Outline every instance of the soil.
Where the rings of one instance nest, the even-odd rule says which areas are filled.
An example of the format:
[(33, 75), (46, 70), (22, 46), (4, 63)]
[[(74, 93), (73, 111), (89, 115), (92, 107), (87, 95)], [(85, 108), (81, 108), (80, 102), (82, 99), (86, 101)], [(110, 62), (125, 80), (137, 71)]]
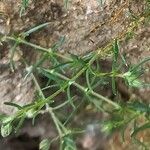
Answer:
[[(66, 56), (69, 53), (80, 56), (104, 47), (112, 40), (122, 33), (133, 20), (131, 16), (130, 12), (137, 15), (142, 13), (145, 7), (144, 1), (136, 0), (102, 0), (102, 5), (99, 4), (97, 0), (80, 0), (70, 1), (67, 9), (64, 8), (63, 0), (37, 0), (29, 1), (29, 5), (21, 17), (19, 15), (21, 4), (21, 0), (0, 0), (0, 35), (17, 35), (45, 22), (51, 23), (43, 29), (31, 34), (27, 39), (28, 41), (39, 45), (43, 47), (50, 47), (61, 38), (65, 38), (65, 41), (58, 51)], [(18, 48), (19, 54), (15, 54), (15, 63), (16, 68), (14, 72), (10, 69), (9, 62), (10, 58), (9, 49), (13, 46), (13, 42), (8, 41), (1, 43), (0, 48), (0, 112), (10, 114), (12, 114), (15, 110), (8, 106), (4, 106), (4, 102), (12, 101), (22, 105), (32, 102), (35, 96), (35, 88), (31, 78), (24, 79), (26, 70), (20, 59), (20, 55), (28, 59), (31, 64), (39, 57), (39, 53), (28, 47), (21, 44)], [(150, 55), (150, 28), (148, 24), (142, 24), (135, 29), (134, 38), (127, 40), (122, 40), (120, 43), (120, 52), (126, 54), (128, 62), (134, 64), (138, 63), (142, 59)], [(128, 150), (137, 148), (130, 144), (128, 140), (123, 145), (116, 132), (111, 140), (111, 138), (104, 138), (101, 133), (90, 139), (88, 134), (83, 135), (83, 141), (81, 137), (81, 141), (82, 148), (92, 150), (93, 145), (88, 147), (87, 141), (92, 143), (94, 140), (94, 145), (96, 145), (95, 150), (104, 149)], [(32, 138), (34, 145), (25, 149), (37, 149), (37, 143), (44, 137), (45, 132), (34, 135), (35, 131), (40, 131), (37, 126), (33, 127), (30, 125), (24, 125), (25, 133), (20, 133), (20, 138), (9, 137), (6, 141), (2, 141), (0, 149), (7, 149), (1, 146), (13, 140), (17, 141), (22, 146), (18, 150), (23, 150), (22, 142), (19, 141), (22, 135), (27, 135), (27, 141)], [(121, 94), (126, 96), (128, 94), (130, 98), (137, 97), (135, 98), (141, 99), (147, 102), (150, 96), (150, 89), (128, 89), (120, 82), (118, 86)], [(150, 73), (146, 73), (143, 78), (146, 82), (150, 83)], [(41, 125), (40, 121), (36, 124), (43, 130), (45, 130), (45, 125)], [(48, 130), (56, 134), (52, 124)], [(8, 148), (10, 150), (14, 150), (13, 146), (8, 144)], [(93, 115), (90, 115), (89, 120), (93, 121)], [(79, 116), (79, 120), (84, 119)], [(95, 139), (101, 139), (101, 142), (97, 140)], [(109, 60), (105, 60), (107, 64)], [(150, 67), (149, 63), (146, 67)], [(101, 144), (105, 142), (109, 144)], [(44, 124), (50, 125), (47, 122)], [(104, 94), (107, 95), (108, 91)], [(28, 133), (33, 133), (32, 135)]]

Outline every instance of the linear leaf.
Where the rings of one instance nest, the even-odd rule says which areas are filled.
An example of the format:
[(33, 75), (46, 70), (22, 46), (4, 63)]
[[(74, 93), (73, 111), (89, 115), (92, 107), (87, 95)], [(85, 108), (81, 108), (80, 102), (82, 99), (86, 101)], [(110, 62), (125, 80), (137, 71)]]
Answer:
[(64, 5), (67, 10), (68, 6), (69, 0), (64, 0)]
[(113, 48), (113, 67), (116, 67), (116, 64), (118, 60), (119, 48), (117, 39), (115, 39), (115, 42)]
[(19, 15), (21, 17), (28, 6), (29, 2), (29, 0), (22, 0), (22, 4)]
[(73, 97), (71, 97), (70, 88), (70, 86), (68, 86), (67, 90), (67, 94), (68, 100), (71, 105), (73, 108), (74, 110), (75, 108), (75, 104), (74, 106), (72, 99), (73, 101)]
[(24, 116), (20, 119), (19, 123), (18, 123), (16, 128), (15, 129), (15, 133), (18, 133), (18, 131), (21, 127), (22, 126), (25, 119), (25, 116)]
[[(112, 69), (112, 73), (114, 74), (118, 69), (117, 64), (118, 60), (119, 48), (117, 39), (115, 39), (115, 42), (113, 46), (113, 56)], [(114, 78), (115, 75), (112, 76), (112, 91), (115, 96), (117, 94), (116, 87), (115, 76)]]
[(114, 95), (117, 95), (116, 84), (115, 77), (112, 77), (112, 91)]
[(135, 129), (131, 135), (131, 137), (135, 137), (139, 132), (145, 130), (145, 129), (149, 129), (150, 127), (150, 122), (149, 122), (147, 123), (146, 123), (143, 125)]
[(60, 39), (53, 45), (52, 45), (51, 49), (54, 51), (61, 47), (64, 43), (65, 41), (65, 36), (64, 36), (60, 37)]
[(9, 123), (5, 125), (3, 124), (1, 127), (1, 135), (4, 137), (6, 137), (11, 134), (12, 130), (12, 126), (11, 123)]
[(150, 108), (149, 105), (136, 101), (132, 102), (134, 103), (129, 103), (128, 106), (130, 109), (143, 113), (149, 113), (150, 112)]
[(144, 59), (133, 67), (131, 68), (130, 72), (135, 71), (138, 69), (139, 69), (140, 66), (149, 61), (150, 61), (150, 57), (148, 57)]
[(92, 91), (93, 91), (92, 86), (91, 88), (90, 77), (89, 78), (90, 74), (88, 68), (86, 71), (86, 80), (88, 87), (89, 90)]
[(32, 33), (35, 32), (40, 29), (45, 27), (51, 23), (49, 22), (45, 23), (44, 23), (37, 26), (21, 34), (25, 37), (28, 36)]
[(63, 142), (63, 149), (66, 150), (76, 150), (77, 149), (75, 144), (73, 140), (69, 137), (64, 137)]
[(44, 139), (40, 142), (39, 146), (39, 150), (49, 150), (51, 142), (50, 143), (49, 139)]
[(11, 102), (4, 102), (5, 105), (9, 105), (10, 106), (18, 108), (16, 109), (20, 109), (23, 108), (19, 105), (15, 103)]

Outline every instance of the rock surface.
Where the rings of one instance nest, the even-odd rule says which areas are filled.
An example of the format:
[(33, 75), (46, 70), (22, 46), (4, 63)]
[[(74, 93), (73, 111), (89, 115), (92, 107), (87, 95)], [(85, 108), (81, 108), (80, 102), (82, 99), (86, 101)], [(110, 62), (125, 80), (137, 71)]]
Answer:
[[(145, 8), (144, 1), (138, 0), (102, 0), (102, 5), (96, 0), (73, 0), (69, 2), (68, 10), (64, 8), (63, 0), (40, 0), (29, 1), (29, 5), (21, 17), (19, 15), (21, 4), (21, 0), (0, 0), (0, 35), (17, 35), (45, 22), (51, 22), (48, 26), (41, 30), (30, 35), (28, 41), (44, 47), (50, 47), (62, 37), (65, 37), (65, 41), (62, 46), (58, 49), (60, 53), (67, 54), (65, 53), (70, 53), (78, 55), (84, 55), (91, 51), (95, 51), (99, 48), (105, 47), (108, 43), (122, 33), (133, 20), (130, 12), (137, 15), (142, 13), (143, 9)], [(9, 63), (10, 59), (9, 51), (14, 44), (15, 43), (9, 41), (7, 42), (3, 42), (0, 46), (0, 112), (10, 114), (16, 111), (9, 107), (5, 106), (3, 102), (15, 102), (18, 104), (23, 105), (32, 102), (34, 98), (35, 88), (31, 76), (24, 81), (25, 73), (25, 67), (22, 63), (20, 56), (16, 56), (16, 60), (15, 63), (17, 67), (14, 72), (11, 71)], [(121, 41), (120, 50), (127, 55), (127, 60), (131, 63), (136, 64), (142, 59), (150, 55), (150, 26), (143, 24), (135, 29), (134, 38), (128, 41), (124, 40)], [(35, 51), (23, 45), (18, 47), (21, 52), (23, 57), (27, 57), (31, 63), (38, 55)], [(132, 90), (134, 96), (135, 96), (146, 101), (149, 100), (150, 94), (150, 89)], [(117, 142), (114, 140), (109, 140), (109, 145), (113, 145), (108, 148), (112, 150), (115, 142), (117, 143), (115, 148), (119, 150), (128, 149), (126, 150), (134, 149), (128, 142), (121, 146), (121, 141)], [(150, 75), (148, 72), (144, 77), (145, 82), (150, 83)], [(118, 138), (118, 134), (116, 134), (116, 139)], [(150, 67), (149, 63), (146, 67)]]
[[(2, 0), (0, 3), (0, 10), (1, 14), (0, 23), (0, 29), (1, 34), (9, 35), (18, 34), (28, 30), (38, 25), (47, 22), (51, 23), (45, 28), (41, 30), (30, 35), (29, 41), (35, 43), (44, 47), (50, 47), (62, 37), (65, 37), (65, 41), (59, 49), (60, 53), (72, 53), (78, 55), (82, 55), (95, 50), (102, 47), (106, 46), (109, 42), (115, 38), (125, 30), (132, 20), (130, 12), (137, 15), (141, 13), (145, 7), (144, 2), (140, 1), (121, 0), (117, 0), (113, 1), (109, 0), (102, 1), (102, 5), (96, 0), (81, 0), (73, 1), (69, 2), (68, 9), (65, 9), (62, 0), (55, 0), (29, 1), (29, 6), (20, 18), (19, 14), (21, 5), (21, 0)], [(23, 75), (20, 71), (13, 73), (11, 77), (6, 74), (10, 74), (8, 67), (5, 73), (5, 71), (1, 71), (0, 79), (3, 80), (5, 75), (6, 81), (0, 82), (0, 86), (1, 88), (6, 87), (6, 90), (4, 88), (2, 94), (0, 95), (0, 99), (20, 101), (31, 101), (33, 98), (33, 94), (34, 90), (32, 84), (27, 81), (22, 81), (21, 76)], [(139, 27), (135, 33), (134, 38), (128, 42), (124, 41), (121, 47), (122, 52), (126, 53), (132, 63), (137, 63), (138, 61), (146, 56), (150, 55), (150, 50), (149, 46), (150, 40), (149, 33), (150, 28), (144, 25)], [(24, 91), (29, 91), (25, 88), (29, 88), (31, 92), (24, 95), (24, 99), (21, 95), (16, 94), (23, 90), (19, 89), (16, 89), (16, 93), (10, 86), (10, 96), (4, 97), (5, 93), (7, 93), (8, 88), (7, 87), (10, 84), (10, 81), (7, 83), (8, 80), (13, 80), (13, 87), (24, 87)], [(7, 55), (10, 48), (13, 45), (9, 43), (9, 46), (0, 46), (3, 57), (7, 63), (9, 61)], [(27, 54), (29, 50), (25, 47), (20, 47), (24, 58)], [(27, 56), (30, 57), (30, 61), (36, 59), (31, 56)], [(28, 96), (26, 95), (30, 95), (30, 100), (27, 100)], [(1, 66), (5, 63), (1, 60)], [(14, 83), (15, 79), (21, 79), (16, 81)], [(31, 53), (35, 53), (33, 49)], [(146, 77), (146, 81), (150, 80)], [(35, 54), (34, 56), (39, 54)]]

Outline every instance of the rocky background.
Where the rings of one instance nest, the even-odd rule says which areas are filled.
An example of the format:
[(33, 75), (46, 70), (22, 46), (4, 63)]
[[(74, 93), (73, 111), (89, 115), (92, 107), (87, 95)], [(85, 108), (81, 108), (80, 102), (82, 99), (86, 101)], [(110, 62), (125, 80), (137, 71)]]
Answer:
[[(51, 46), (61, 38), (65, 38), (65, 41), (58, 51), (66, 56), (69, 53), (80, 56), (104, 47), (108, 44), (115, 38), (118, 38), (131, 24), (134, 18), (133, 16), (142, 14), (146, 6), (144, 0), (102, 0), (101, 3), (96, 0), (73, 0), (69, 2), (67, 10), (64, 6), (63, 0), (30, 0), (29, 5), (21, 17), (19, 15), (21, 4), (21, 0), (0, 0), (0, 36), (10, 35), (17, 35), (45, 22), (49, 22), (49, 25), (37, 32), (31, 34), (26, 40), (46, 48)], [(9, 41), (1, 42), (0, 49), (0, 112), (10, 114), (16, 111), (10, 107), (4, 105), (4, 102), (12, 101), (22, 105), (32, 102), (34, 99), (35, 88), (31, 78), (29, 77), (24, 81), (25, 71), (25, 66), (20, 62), (20, 57), (24, 57), (28, 59), (30, 63), (33, 63), (35, 59), (38, 59), (39, 54), (32, 49), (24, 45), (17, 47), (20, 54), (16, 53), (14, 59), (16, 65), (16, 69), (13, 73), (9, 66), (10, 54), (10, 50), (13, 46), (13, 42)], [(56, 135), (55, 128), (41, 117), (40, 117), (35, 127), (32, 127), (28, 121), (18, 137), (11, 137), (1, 140), (0, 149), (9, 150), (13, 150), (17, 149), (22, 150), (36, 150), (39, 142), (44, 136), (53, 137)], [(134, 30), (133, 38), (129, 40), (123, 38), (120, 44), (120, 49), (121, 53), (125, 53), (129, 62), (135, 64), (147, 56), (150, 56), (150, 25), (146, 22), (141, 22)], [(112, 149), (125, 150), (136, 149), (127, 141), (123, 145), (117, 133), (111, 138), (105, 138), (101, 133), (93, 135), (92, 139), (88, 134), (82, 136), (80, 140), (81, 149), (97, 150), (102, 149)], [(128, 89), (119, 82), (120, 92), (125, 95), (129, 94), (129, 98), (136, 97), (148, 102), (150, 95), (150, 89)], [(144, 77), (145, 82), (150, 83), (150, 74), (146, 73)], [(91, 120), (100, 118), (101, 115), (97, 115), (97, 117), (93, 119), (94, 114), (93, 112), (89, 115)], [(86, 143), (91, 141), (91, 145)], [(79, 116), (78, 119), (83, 120)], [(94, 133), (96, 129), (94, 125)], [(96, 148), (92, 148), (94, 144)], [(56, 147), (52, 149), (57, 149)]]

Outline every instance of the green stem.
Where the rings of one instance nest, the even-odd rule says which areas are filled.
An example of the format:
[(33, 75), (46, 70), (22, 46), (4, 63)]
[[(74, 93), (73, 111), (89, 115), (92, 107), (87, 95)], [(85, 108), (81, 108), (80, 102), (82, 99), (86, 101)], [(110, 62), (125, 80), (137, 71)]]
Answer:
[(59, 120), (58, 119), (55, 115), (51, 107), (49, 107), (48, 110), (52, 118), (57, 129), (58, 133), (60, 137), (60, 140), (63, 136), (63, 134), (59, 126), (58, 122)]
[[(53, 107), (52, 109), (48, 104), (47, 102), (46, 105), (46, 111), (47, 109), (50, 114), (52, 118), (57, 129), (58, 133), (60, 137), (60, 140), (62, 138), (62, 134), (63, 134), (59, 126), (59, 122), (60, 122), (56, 116), (55, 115), (53, 111)], [(46, 99), (41, 89), (39, 84), (38, 83), (38, 82), (35, 77), (33, 73), (31, 73), (31, 75), (36, 86), (38, 91), (39, 91), (40, 96), (44, 99)], [(27, 67), (27, 64), (25, 60), (24, 61), (24, 62), (26, 65)]]
[(20, 38), (16, 38), (8, 36), (4, 37), (9, 40), (15, 41), (19, 43), (27, 45), (36, 49), (43, 52), (50, 53), (50, 54), (53, 53), (57, 56), (62, 58), (66, 60), (70, 60), (68, 61), (72, 60), (70, 58), (63, 55), (59, 53), (55, 53), (51, 51), (53, 50), (50, 48), (45, 48), (40, 46), (26, 41)]
[[(64, 80), (72, 82), (72, 84), (78, 88), (85, 93), (87, 92), (87, 90), (88, 89), (75, 82), (75, 79), (79, 76), (76, 76), (76, 78), (74, 78), (70, 79), (63, 75), (59, 73), (55, 72), (50, 72), (54, 74), (52, 75), (55, 75)], [(120, 106), (116, 103), (105, 97), (95, 92), (90, 90), (89, 92), (88, 90), (88, 93), (91, 94), (96, 97), (112, 105), (116, 108), (120, 108)], [(82, 70), (83, 72), (83, 69), (80, 71), (80, 73), (77, 74), (79, 75), (81, 73)]]

